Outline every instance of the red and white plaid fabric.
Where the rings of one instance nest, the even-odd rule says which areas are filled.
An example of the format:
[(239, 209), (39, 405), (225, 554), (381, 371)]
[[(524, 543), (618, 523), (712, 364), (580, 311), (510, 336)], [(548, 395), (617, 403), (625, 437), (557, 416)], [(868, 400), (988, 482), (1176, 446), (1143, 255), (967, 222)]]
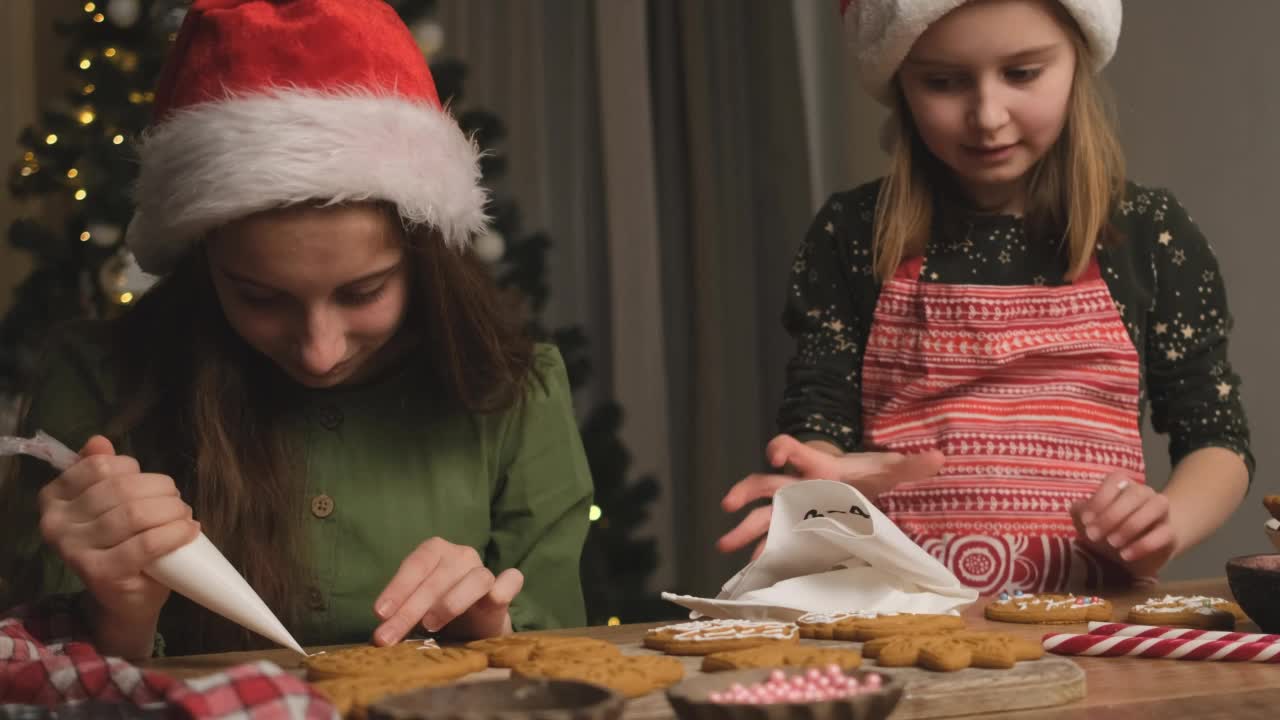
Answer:
[(53, 706), (84, 701), (128, 703), (146, 708), (170, 708), (172, 716), (195, 719), (258, 720), (333, 720), (337, 714), (331, 703), (302, 681), (269, 662), (248, 664), (185, 682), (152, 670), (145, 670), (117, 658), (103, 657), (85, 640), (89, 636), (70, 597), (61, 596), (7, 613), (0, 621), (0, 704), (20, 704)]
[(1138, 423), (1139, 357), (1095, 261), (1077, 282), (1059, 287), (946, 284), (919, 281), (921, 258), (908, 259), (881, 292), (863, 364), (863, 405), (866, 442), (871, 447), (910, 453), (939, 448), (947, 460), (937, 477), (902, 484), (879, 497), (877, 504), (909, 536), (955, 573), (961, 582), (982, 592), (1089, 590), (1133, 580), (1118, 565), (1093, 554), (1079, 543), (1069, 511), (1072, 502), (1090, 497), (1107, 473), (1118, 471), (1137, 484), (1145, 481), (1142, 444)]

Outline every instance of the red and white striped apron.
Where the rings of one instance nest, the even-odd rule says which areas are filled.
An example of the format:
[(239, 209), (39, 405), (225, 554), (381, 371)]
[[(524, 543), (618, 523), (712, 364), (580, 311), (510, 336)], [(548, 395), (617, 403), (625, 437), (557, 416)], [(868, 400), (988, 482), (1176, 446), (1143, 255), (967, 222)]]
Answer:
[(877, 504), (909, 536), (954, 572), (961, 582), (982, 592), (1089, 590), (1130, 581), (1123, 569), (1080, 548), (1069, 505), (1092, 494), (1106, 475), (1118, 470), (1139, 484), (1145, 480), (1141, 437), (1138, 423), (1139, 357), (1095, 261), (1076, 283), (1059, 287), (963, 285), (920, 282), (921, 257), (905, 261), (880, 294), (863, 365), (864, 440), (869, 448), (911, 453), (939, 448), (947, 461), (936, 478), (902, 484), (879, 498)]

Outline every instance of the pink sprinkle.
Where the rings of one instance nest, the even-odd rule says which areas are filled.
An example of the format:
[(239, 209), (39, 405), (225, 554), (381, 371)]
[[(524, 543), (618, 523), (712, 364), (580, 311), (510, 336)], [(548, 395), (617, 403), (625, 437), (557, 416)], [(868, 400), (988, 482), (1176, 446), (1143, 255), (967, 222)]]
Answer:
[(786, 674), (781, 670), (773, 670), (769, 675), (769, 681), (773, 683), (785, 682), (787, 678)]
[(817, 686), (824, 689), (832, 687), (833, 683), (831, 678), (827, 676), (823, 675), (816, 678), (815, 683), (816, 681)]
[(790, 686), (797, 688), (803, 688), (805, 685), (805, 678), (801, 675), (797, 675), (790, 678)]
[(822, 673), (816, 668), (809, 668), (805, 673), (805, 678), (811, 681), (816, 681), (822, 677)]
[(873, 690), (879, 688), (882, 683), (882, 678), (877, 674), (868, 675), (865, 681), (866, 687)]
[(842, 668), (838, 665), (833, 663), (826, 666), (825, 671), (830, 676), (843, 676), (844, 674)]

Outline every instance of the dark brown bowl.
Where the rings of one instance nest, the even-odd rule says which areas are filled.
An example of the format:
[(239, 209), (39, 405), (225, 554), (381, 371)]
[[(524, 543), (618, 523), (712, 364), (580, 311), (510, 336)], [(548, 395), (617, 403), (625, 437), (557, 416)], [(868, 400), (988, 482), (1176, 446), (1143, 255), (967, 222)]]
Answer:
[(1237, 602), (1247, 615), (1266, 633), (1280, 633), (1280, 553), (1251, 555), (1234, 558), (1227, 562), (1226, 569), (1229, 586)]
[[(904, 685), (889, 674), (875, 670), (859, 670), (847, 672), (848, 676), (862, 679), (871, 674), (881, 675), (883, 684), (880, 690), (843, 699), (798, 703), (778, 703), (766, 705), (712, 703), (709, 697), (711, 693), (729, 689), (736, 683), (746, 685), (766, 681), (773, 669), (753, 669), (695, 676), (669, 689), (667, 697), (679, 720), (882, 720), (888, 717), (902, 697)], [(781, 668), (789, 677), (806, 671), (799, 668)]]
[(576, 681), (513, 678), (502, 680), (469, 682), (448, 686), (426, 688), (386, 698), (368, 707), (369, 720), (617, 720), (623, 708), (624, 699), (620, 694), (600, 686)]

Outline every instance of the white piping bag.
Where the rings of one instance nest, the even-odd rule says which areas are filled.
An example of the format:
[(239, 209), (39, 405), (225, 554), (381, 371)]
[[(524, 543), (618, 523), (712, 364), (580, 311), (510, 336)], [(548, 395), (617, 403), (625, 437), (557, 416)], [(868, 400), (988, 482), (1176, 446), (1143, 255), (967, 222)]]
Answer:
[[(207, 537), (202, 532), (194, 541), (158, 559), (145, 569), (146, 574), (174, 591), (252, 631), (300, 654), (306, 653), (259, 596)], [(40, 458), (62, 472), (81, 459), (79, 455), (54, 438), (38, 431), (32, 438), (0, 437), (0, 456), (22, 454)]]

